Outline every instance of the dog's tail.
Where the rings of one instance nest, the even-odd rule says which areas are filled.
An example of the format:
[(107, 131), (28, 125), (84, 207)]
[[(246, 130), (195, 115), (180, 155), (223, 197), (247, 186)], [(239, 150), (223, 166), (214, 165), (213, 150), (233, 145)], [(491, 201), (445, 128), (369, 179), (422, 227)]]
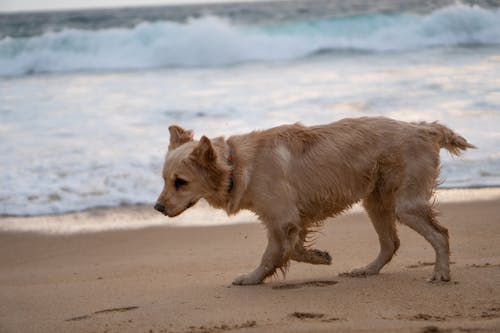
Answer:
[(437, 141), (441, 148), (445, 148), (447, 150), (453, 155), (459, 156), (462, 151), (464, 151), (469, 148), (478, 148), (471, 144), (463, 137), (459, 135), (453, 131), (449, 128), (437, 122), (431, 123), (420, 123), (429, 128), (431, 132), (437, 139)]

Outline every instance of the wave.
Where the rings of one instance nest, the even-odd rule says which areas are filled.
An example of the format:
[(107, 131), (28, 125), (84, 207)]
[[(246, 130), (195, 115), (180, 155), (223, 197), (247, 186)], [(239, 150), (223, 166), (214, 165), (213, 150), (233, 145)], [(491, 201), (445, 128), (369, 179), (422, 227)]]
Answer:
[(254, 61), (284, 61), (297, 59), (331, 50), (339, 51), (376, 52), (409, 51), (435, 47), (471, 46), (478, 47), (500, 45), (500, 10), (475, 6), (453, 5), (422, 16), (411, 14), (370, 14), (311, 21), (259, 26), (240, 26), (220, 17), (208, 16), (189, 20), (183, 23), (165, 21), (152, 23), (142, 23), (132, 28), (116, 28), (101, 30), (86, 30), (68, 29), (27, 38), (6, 37), (0, 40), (0, 76), (12, 76), (38, 73), (127, 70), (167, 67), (199, 67), (222, 66)]

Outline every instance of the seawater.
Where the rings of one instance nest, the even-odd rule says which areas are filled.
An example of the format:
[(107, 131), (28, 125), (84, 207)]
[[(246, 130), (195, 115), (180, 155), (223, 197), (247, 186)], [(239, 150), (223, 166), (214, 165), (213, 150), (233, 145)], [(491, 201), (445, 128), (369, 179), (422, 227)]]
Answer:
[(68, 212), (103, 206), (110, 207), (128, 204), (153, 204), (162, 186), (161, 165), (168, 142), (168, 125), (175, 123), (194, 130), (196, 135), (229, 135), (286, 123), (301, 122), (307, 125), (331, 122), (346, 117), (382, 115), (408, 121), (439, 121), (451, 127), (479, 148), (454, 159), (442, 152), (442, 188), (500, 186), (500, 9), (489, 2), (474, 4), (439, 1), (424, 6), (418, 1), (383, 1), (368, 5), (361, 1), (295, 1), (290, 2), (207, 5), (89, 11), (10, 14), (0, 15), (0, 215), (32, 215)]

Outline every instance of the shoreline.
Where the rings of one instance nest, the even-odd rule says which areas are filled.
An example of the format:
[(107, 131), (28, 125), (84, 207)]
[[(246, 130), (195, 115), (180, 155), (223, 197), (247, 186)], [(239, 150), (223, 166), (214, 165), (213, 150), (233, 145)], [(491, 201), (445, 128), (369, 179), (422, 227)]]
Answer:
[[(459, 203), (437, 203), (441, 222), (450, 232), (452, 283), (426, 283), (432, 271), (434, 251), (422, 237), (406, 227), (398, 225), (401, 246), (397, 254), (379, 275), (362, 278), (339, 277), (339, 273), (364, 265), (374, 258), (378, 251), (377, 237), (365, 213), (346, 214), (327, 221), (316, 237), (314, 247), (329, 251), (333, 258), (332, 266), (317, 266), (292, 262), (285, 278), (279, 275), (258, 286), (231, 286), (232, 278), (252, 269), (259, 261), (266, 242), (264, 226), (254, 223), (209, 226), (173, 227), (167, 224), (132, 230), (128, 229), (68, 234), (44, 234), (29, 232), (0, 232), (0, 333), (26, 332), (160, 333), (275, 332), (463, 332), (494, 333), (500, 329), (500, 203), (499, 199)], [(142, 214), (133, 209), (121, 212), (94, 213), (94, 219), (108, 222), (125, 217), (131, 220), (141, 219)], [(64, 222), (69, 216), (62, 216), (58, 222)]]
[[(159, 226), (186, 227), (213, 226), (222, 226), (252, 223), (260, 223), (255, 215), (249, 211), (243, 211), (234, 216), (228, 217), (224, 211), (210, 207), (206, 202), (202, 201), (176, 218), (167, 218), (153, 210), (152, 205), (127, 205), (116, 207), (99, 207), (80, 211), (56, 214), (25, 216), (0, 216), (0, 233), (7, 232), (29, 232), (47, 234), (62, 234), (91, 233), (115, 230), (131, 230)], [(500, 200), (500, 187), (488, 187), (486, 188), (468, 188), (438, 189), (435, 196), (437, 204)], [(364, 212), (359, 202), (341, 215)]]

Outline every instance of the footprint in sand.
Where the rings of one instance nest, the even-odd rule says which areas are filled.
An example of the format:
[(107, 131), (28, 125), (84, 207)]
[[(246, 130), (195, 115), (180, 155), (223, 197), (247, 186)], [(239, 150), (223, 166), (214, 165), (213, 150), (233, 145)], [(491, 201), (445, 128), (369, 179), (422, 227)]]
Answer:
[(325, 317), (325, 314), (319, 313), (301, 312), (294, 312), (289, 315), (292, 317), (294, 317), (300, 319), (319, 319)]
[[(416, 268), (428, 266), (434, 266), (435, 264), (435, 262), (427, 262), (419, 261), (415, 264), (412, 264), (405, 267), (408, 268)], [(456, 263), (452, 261), (450, 264), (451, 265), (455, 264)]]
[(115, 312), (125, 312), (137, 309), (140, 308), (137, 306), (128, 306), (130, 307), (125, 307), (106, 309), (94, 312), (94, 314), (112, 313)]
[(67, 321), (77, 321), (91, 318), (91, 316), (89, 315), (84, 315), (80, 316), (74, 317), (64, 320)]
[(424, 333), (449, 333), (452, 331), (449, 329), (442, 329), (436, 326), (427, 326), (423, 328), (422, 328), (421, 332)]
[(327, 314), (308, 312), (294, 312), (288, 315), (291, 317), (296, 318), (302, 320), (312, 319), (319, 320), (322, 322), (331, 322), (343, 320), (341, 318), (333, 317), (325, 318)]
[(338, 282), (339, 281), (331, 280), (320, 280), (316, 281), (308, 281), (299, 283), (281, 284), (273, 286), (272, 285), (272, 289), (278, 290), (299, 289), (297, 288), (308, 287), (324, 287), (337, 284)]
[(223, 324), (212, 326), (205, 326), (203, 325), (198, 327), (194, 326), (190, 326), (188, 331), (185, 332), (188, 333), (214, 333), (228, 330), (232, 331), (247, 328), (252, 328), (256, 326), (257, 322), (254, 320), (249, 320), (245, 322), (240, 324), (230, 325), (222, 323)]
[(468, 264), (467, 267), (470, 268), (479, 268), (496, 267), (500, 267), (500, 264), (492, 264), (488, 262), (487, 262), (483, 264)]
[(120, 312), (125, 312), (138, 309), (140, 307), (136, 306), (130, 306), (128, 307), (123, 307), (106, 309), (97, 311), (90, 315), (84, 315), (70, 318), (65, 320), (66, 321), (77, 321), (87, 319), (89, 319), (94, 315), (106, 314)]

